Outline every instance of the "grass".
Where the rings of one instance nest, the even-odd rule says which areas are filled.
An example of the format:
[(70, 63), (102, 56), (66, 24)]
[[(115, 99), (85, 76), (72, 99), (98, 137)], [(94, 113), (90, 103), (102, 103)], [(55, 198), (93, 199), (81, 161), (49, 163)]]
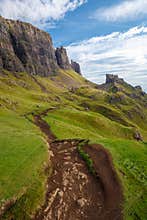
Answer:
[[(146, 214), (147, 196), (146, 198), (147, 180), (146, 178), (147, 174), (147, 162), (146, 158), (147, 154), (146, 144), (132, 140), (129, 136), (125, 135), (129, 131), (124, 126), (122, 131), (116, 123), (106, 122), (110, 127), (105, 128), (99, 121), (99, 114), (91, 112), (86, 112), (65, 108), (67, 109), (58, 110), (49, 113), (44, 119), (50, 124), (51, 128), (55, 134), (59, 139), (78, 138), (85, 139), (89, 139), (91, 143), (97, 143), (101, 144), (111, 152), (117, 172), (121, 179), (124, 190), (125, 198), (124, 209), (124, 213), (125, 219), (130, 220), (138, 219), (145, 220), (146, 218)], [(80, 151), (82, 155), (86, 160), (91, 167), (91, 162), (87, 156), (82, 152), (80, 147)], [(107, 129), (111, 129), (111, 132), (106, 132)], [(117, 131), (115, 130), (115, 126), (117, 126)]]
[(93, 162), (89, 155), (84, 151), (84, 148), (85, 142), (82, 142), (81, 144), (80, 142), (77, 148), (80, 155), (84, 161), (85, 161), (88, 168), (91, 174), (92, 173), (94, 176), (95, 174), (95, 170), (93, 164)]
[[(126, 96), (126, 104), (122, 103), (110, 104), (108, 101), (111, 94), (97, 89), (82, 77), (72, 71), (62, 71), (56, 76), (49, 78), (43, 78), (36, 76), (38, 83), (30, 76), (25, 73), (18, 73), (15, 75), (7, 71), (3, 71), (0, 75), (0, 175), (1, 179), (0, 186), (0, 205), (11, 199), (16, 199), (15, 203), (5, 215), (3, 219), (11, 219), (12, 216), (15, 220), (26, 219), (30, 219), (32, 214), (44, 200), (46, 177), (44, 173), (44, 167), (48, 162), (48, 153), (46, 144), (43, 135), (36, 126), (24, 117), (24, 115), (33, 112), (40, 112), (53, 106), (59, 108), (51, 112), (44, 118), (49, 124), (52, 130), (59, 139), (77, 138), (82, 139), (89, 139), (91, 143), (100, 143), (110, 151), (113, 158), (116, 169), (122, 181), (125, 197), (124, 209), (125, 219), (130, 220), (139, 219), (146, 220), (145, 208), (147, 204), (146, 189), (147, 164), (146, 160), (147, 152), (146, 148), (147, 146), (147, 112), (144, 106), (145, 104), (142, 97), (137, 103)], [(144, 138), (144, 142), (138, 142), (133, 140), (133, 134), (136, 129), (140, 131)], [(127, 94), (131, 92), (131, 87), (126, 87)], [(84, 156), (90, 166), (92, 165), (88, 157)], [(80, 86), (71, 92), (72, 87), (77, 87)], [(141, 116), (136, 112), (141, 111)], [(42, 87), (38, 86), (41, 82)]]
[[(44, 168), (48, 163), (48, 149), (44, 136), (35, 125), (28, 120), (24, 115), (33, 112), (41, 112), (49, 107), (57, 105), (64, 100), (62, 93), (68, 90), (62, 87), (59, 81), (57, 84), (58, 78), (54, 79), (36, 77), (37, 83), (32, 77), (25, 73), (16, 73), (15, 75), (7, 71), (2, 71), (0, 74), (0, 175), (1, 179), (0, 184), (0, 207), (9, 201), (14, 200), (14, 205), (6, 213), (3, 218), (6, 219), (12, 218), (20, 220), (21, 219), (30, 219), (35, 210), (44, 202), (46, 186), (45, 185), (47, 178), (44, 172)], [(71, 71), (70, 76), (65, 72), (66, 79), (70, 81), (73, 74)], [(83, 83), (84, 81), (81, 76), (78, 83)], [(43, 85), (40, 88), (39, 84)], [(78, 77), (76, 74), (76, 80)], [(29, 114), (27, 118), (30, 118)], [(45, 91), (42, 89), (45, 88)]]
[[(131, 139), (132, 137), (133, 139), (133, 134), (134, 130), (130, 127), (127, 127), (120, 124), (116, 122), (110, 120), (101, 114), (89, 111), (88, 112), (75, 109), (71, 108), (72, 109), (63, 108), (52, 112), (51, 111), (46, 119), (50, 124), (52, 126), (53, 132), (57, 133), (58, 138), (70, 138), (68, 137), (77, 138), (75, 137), (84, 138), (86, 134), (88, 139), (92, 139), (104, 137), (111, 137), (122, 138), (122, 137)], [(69, 128), (64, 131), (64, 135), (62, 129), (63, 127), (67, 127)]]
[(124, 209), (125, 219), (130, 220), (138, 219), (145, 220), (146, 218), (147, 196), (147, 159), (146, 161), (147, 155), (147, 151), (146, 147), (144, 143), (139, 143), (135, 141), (127, 140), (108, 139), (104, 139), (97, 142), (103, 144), (111, 153), (112, 154), (115, 166), (120, 177), (121, 178), (124, 189), (125, 197)]
[[(44, 173), (44, 162), (48, 163), (47, 146), (40, 133), (38, 129), (32, 124), (22, 117), (20, 117), (13, 112), (2, 109), (0, 112), (0, 120), (1, 124), (0, 137), (0, 174), (1, 179), (0, 184), (0, 205), (5, 204), (6, 201), (13, 199), (20, 200), (23, 195), (24, 201), (23, 207), (25, 211), (29, 213), (33, 213), (35, 207), (35, 203), (40, 204), (43, 202), (46, 177)], [(21, 213), (17, 209), (18, 213), (19, 219), (21, 219)], [(30, 201), (30, 196), (32, 199), (32, 206), (29, 205)]]

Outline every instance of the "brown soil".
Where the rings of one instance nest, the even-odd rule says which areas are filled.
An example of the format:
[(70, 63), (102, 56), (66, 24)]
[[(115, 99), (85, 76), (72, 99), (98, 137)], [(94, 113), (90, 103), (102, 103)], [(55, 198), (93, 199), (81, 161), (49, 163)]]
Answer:
[(84, 146), (84, 150), (92, 159), (94, 168), (103, 188), (104, 195), (105, 201), (105, 208), (104, 219), (114, 220), (115, 219), (122, 219), (122, 209), (121, 204), (122, 206), (123, 197), (122, 188), (120, 182), (116, 173), (113, 165), (111, 155), (103, 146), (96, 144), (92, 145), (88, 145)]
[(85, 150), (93, 160), (94, 168), (96, 172), (98, 177), (95, 176), (90, 173), (85, 163), (80, 156), (77, 149), (80, 140), (55, 140), (55, 137), (52, 133), (49, 126), (45, 121), (41, 119), (41, 116), (35, 116), (35, 122), (37, 126), (39, 126), (42, 131), (47, 136), (50, 147), (52, 165), (53, 169), (52, 175), (48, 179), (46, 199), (45, 203), (40, 210), (36, 215), (34, 219), (37, 220), (121, 220), (123, 219), (121, 203), (122, 203), (123, 199), (121, 187), (113, 166), (111, 158), (109, 154), (102, 146), (98, 145), (86, 145), (84, 148)]
[(36, 115), (34, 116), (35, 122), (35, 123), (41, 130), (46, 136), (47, 138), (47, 140), (49, 143), (53, 141), (56, 137), (55, 136), (51, 131), (50, 127), (41, 117), (41, 115)]

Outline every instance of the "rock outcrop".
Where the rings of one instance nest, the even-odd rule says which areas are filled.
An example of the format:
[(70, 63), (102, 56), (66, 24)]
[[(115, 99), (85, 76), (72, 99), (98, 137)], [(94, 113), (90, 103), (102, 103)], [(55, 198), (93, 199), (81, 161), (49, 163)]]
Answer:
[(0, 63), (3, 68), (12, 71), (26, 71), (32, 74), (36, 75), (47, 76), (55, 72), (58, 67), (55, 55), (55, 51), (53, 47), (52, 40), (49, 34), (45, 32), (38, 29), (30, 24), (18, 21), (14, 21), (6, 19), (0, 17)]
[(136, 86), (134, 87), (137, 92), (141, 95), (144, 96), (145, 94), (145, 93), (142, 89), (142, 87), (138, 85), (139, 86)]
[[(59, 68), (65, 69), (71, 69), (71, 65), (68, 58), (67, 54), (66, 49), (62, 47), (55, 49), (53, 46), (52, 40), (49, 34), (43, 31), (42, 31), (28, 23), (6, 19), (0, 16), (0, 67), (9, 71), (16, 72), (20, 72), (24, 71), (29, 73), (33, 75), (48, 76), (54, 74), (56, 74)], [(80, 70), (79, 66), (75, 68), (78, 72)]]
[(134, 134), (134, 139), (136, 139), (138, 141), (143, 141), (143, 139), (139, 131), (136, 131)]
[(123, 79), (118, 77), (118, 75), (108, 74), (106, 74), (106, 84), (113, 83), (124, 83), (124, 80)]
[(10, 21), (8, 20), (6, 20), (1, 17), (0, 18), (0, 67), (1, 67), (8, 70), (15, 71), (17, 66), (17, 70), (20, 71), (24, 71), (24, 68), (20, 60), (15, 54), (13, 46), (11, 41), (11, 37), (9, 29), (10, 29)]
[(81, 71), (79, 63), (75, 62), (76, 61), (71, 60), (71, 66), (74, 71), (81, 75)]
[(66, 70), (67, 69), (71, 69), (71, 66), (68, 58), (67, 53), (65, 48), (61, 46), (61, 47), (56, 49), (55, 53), (57, 61), (57, 63), (59, 66), (61, 68)]

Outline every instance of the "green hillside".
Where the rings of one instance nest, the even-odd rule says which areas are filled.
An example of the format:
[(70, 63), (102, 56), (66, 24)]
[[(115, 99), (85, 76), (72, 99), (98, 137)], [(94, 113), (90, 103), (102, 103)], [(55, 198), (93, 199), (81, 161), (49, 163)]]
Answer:
[[(138, 142), (131, 140), (132, 134), (131, 128), (125, 127), (115, 123), (106, 118), (102, 117), (98, 114), (91, 112), (85, 112), (72, 109), (64, 109), (51, 112), (45, 117), (46, 121), (50, 124), (53, 131), (59, 139), (80, 138), (85, 139), (89, 139), (91, 143), (99, 143), (104, 145), (111, 153), (118, 173), (123, 185), (124, 189), (125, 200), (124, 207), (124, 211), (125, 219), (132, 219), (130, 220), (139, 219), (146, 219), (146, 211), (147, 199), (146, 195), (147, 179), (146, 180), (147, 172), (147, 162), (146, 158), (147, 150), (146, 148), (147, 144), (142, 142)], [(104, 126), (107, 125), (107, 127)]]
[[(11, 219), (14, 215), (16, 219), (31, 219), (31, 217), (43, 202), (45, 198), (46, 182), (47, 178), (51, 171), (50, 159), (48, 153), (48, 148), (45, 136), (34, 123), (33, 115), (43, 112), (47, 109), (51, 109), (46, 116), (43, 116), (44, 120), (51, 126), (51, 129), (58, 139), (72, 139), (76, 138), (83, 139), (89, 139), (91, 143), (99, 143), (109, 150), (113, 158), (116, 170), (121, 180), (124, 192), (125, 202), (123, 203), (125, 220), (131, 220), (138, 219), (145, 220), (147, 200), (146, 194), (147, 174), (147, 113), (147, 95), (125, 83), (123, 84), (118, 83), (115, 85), (111, 84), (107, 87), (104, 86), (98, 87), (94, 84), (87, 81), (83, 77), (71, 70), (68, 71), (60, 70), (57, 75), (48, 77), (32, 76), (23, 72), (14, 74), (1, 69), (0, 74), (0, 159), (0, 203), (2, 209), (4, 206), (6, 210), (0, 209), (4, 212), (3, 219)], [(138, 132), (141, 136), (143, 141), (136, 141), (136, 135)]]

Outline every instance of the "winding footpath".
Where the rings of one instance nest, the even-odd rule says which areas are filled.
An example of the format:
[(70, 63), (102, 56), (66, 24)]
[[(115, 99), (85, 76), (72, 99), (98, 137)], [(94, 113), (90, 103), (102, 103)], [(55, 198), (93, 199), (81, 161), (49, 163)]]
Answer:
[(89, 171), (87, 166), (85, 162), (81, 157), (78, 152), (77, 147), (82, 140), (57, 140), (55, 136), (51, 131), (50, 127), (42, 118), (42, 114), (34, 116), (35, 123), (46, 136), (49, 145), (49, 149), (51, 157), (51, 161), (53, 170), (51, 175), (48, 179), (47, 187), (46, 200), (44, 204), (40, 210), (36, 213), (35, 220), (123, 220), (122, 207), (123, 197), (122, 188), (113, 166), (112, 159), (108, 151), (100, 145), (93, 145), (85, 144), (84, 151), (89, 155), (93, 162), (93, 165), (97, 175), (92, 175)]

